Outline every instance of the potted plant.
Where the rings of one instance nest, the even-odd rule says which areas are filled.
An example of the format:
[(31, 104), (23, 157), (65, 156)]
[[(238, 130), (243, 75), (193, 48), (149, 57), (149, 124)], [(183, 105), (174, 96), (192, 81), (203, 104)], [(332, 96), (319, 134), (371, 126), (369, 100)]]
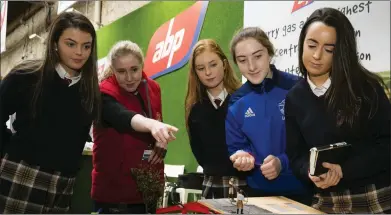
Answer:
[(142, 164), (137, 168), (132, 168), (131, 173), (136, 182), (138, 191), (141, 192), (146, 209), (146, 213), (156, 214), (157, 204), (163, 195), (164, 191), (164, 179), (162, 170), (159, 170), (148, 164)]

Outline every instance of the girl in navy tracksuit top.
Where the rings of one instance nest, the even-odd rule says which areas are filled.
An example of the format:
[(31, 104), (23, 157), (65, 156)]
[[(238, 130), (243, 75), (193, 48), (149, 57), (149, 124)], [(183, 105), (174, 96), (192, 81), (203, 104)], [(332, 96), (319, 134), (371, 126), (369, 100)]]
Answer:
[(231, 43), (231, 50), (234, 62), (237, 64), (241, 72), (248, 80), (239, 90), (232, 95), (226, 119), (226, 138), (231, 160), (236, 168), (242, 171), (250, 171), (247, 181), (248, 185), (252, 190), (248, 191), (248, 195), (253, 196), (268, 196), (281, 195), (309, 204), (309, 195), (305, 195), (306, 190), (299, 180), (295, 179), (289, 167), (289, 162), (285, 152), (285, 121), (284, 113), (285, 97), (289, 89), (296, 83), (299, 78), (295, 76), (277, 70), (274, 65), (270, 65), (270, 60), (274, 53), (274, 49), (266, 34), (261, 29), (254, 27), (244, 29), (235, 35)]

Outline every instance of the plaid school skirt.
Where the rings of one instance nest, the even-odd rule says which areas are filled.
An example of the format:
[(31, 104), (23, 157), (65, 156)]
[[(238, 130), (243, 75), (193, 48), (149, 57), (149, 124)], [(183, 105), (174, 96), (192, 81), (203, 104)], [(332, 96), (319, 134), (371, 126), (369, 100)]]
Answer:
[[(238, 177), (226, 176), (210, 176), (206, 175), (204, 176), (203, 185), (202, 183), (203, 187), (202, 197), (209, 199), (214, 198), (229, 198), (230, 190), (229, 180), (234, 177), (234, 183), (233, 181), (234, 186), (240, 188), (238, 189), (243, 189), (247, 186), (246, 180), (242, 180), (237, 178)], [(231, 193), (233, 190), (233, 194), (236, 199), (236, 189), (232, 188), (231, 189)]]
[(30, 213), (28, 214), (51, 213), (68, 213), (71, 197), (73, 193), (73, 189), (75, 178), (62, 177), (60, 172), (47, 173), (39, 170), (39, 167), (30, 165), (22, 161), (18, 163), (8, 160), (7, 161), (7, 155), (1, 160), (0, 173), (0, 214), (10, 213), (15, 214)]
[(385, 213), (389, 213), (391, 209), (391, 186), (385, 187), (378, 189), (372, 184), (353, 191), (345, 190), (341, 192), (337, 192), (323, 193), (321, 194), (317, 193), (314, 197), (315, 201), (313, 203), (312, 207), (326, 213), (336, 213), (340, 214), (345, 213), (357, 213), (364, 214)]

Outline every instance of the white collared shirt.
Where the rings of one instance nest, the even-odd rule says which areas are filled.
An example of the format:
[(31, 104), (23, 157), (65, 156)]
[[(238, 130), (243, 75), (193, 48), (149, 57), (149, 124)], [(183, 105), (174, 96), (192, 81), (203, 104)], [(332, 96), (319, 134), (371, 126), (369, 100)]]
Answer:
[(307, 77), (307, 82), (308, 82), (311, 89), (314, 94), (318, 97), (319, 97), (325, 94), (329, 87), (330, 87), (331, 83), (331, 79), (329, 78), (320, 86), (318, 87), (310, 80), (308, 76)]
[(57, 64), (56, 68), (55, 68), (57, 72), (61, 79), (62, 79), (66, 78), (71, 80), (71, 82), (68, 87), (69, 87), (77, 83), (81, 78), (81, 73), (79, 73), (79, 75), (74, 77), (70, 77), (68, 73), (66, 71), (61, 64)]
[(220, 94), (216, 97), (214, 97), (208, 92), (210, 91), (207, 91), (208, 95), (209, 98), (211, 102), (216, 109), (218, 109), (218, 107), (215, 103), (214, 100), (216, 99), (220, 99), (221, 101), (220, 106), (223, 103), (228, 94), (225, 88), (224, 88)]

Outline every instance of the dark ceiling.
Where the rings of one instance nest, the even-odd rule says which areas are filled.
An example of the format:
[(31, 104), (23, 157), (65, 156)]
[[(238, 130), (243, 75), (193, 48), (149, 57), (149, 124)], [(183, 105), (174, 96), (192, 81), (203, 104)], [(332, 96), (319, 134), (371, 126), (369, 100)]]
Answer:
[(26, 1), (8, 1), (8, 10), (7, 25), (9, 25), (11, 23), (28, 10), (33, 4), (30, 3)]
[(8, 6), (7, 27), (7, 35), (11, 32), (19, 25), (24, 21), (27, 20), (27, 19), (41, 8), (45, 6), (46, 2), (44, 1), (8, 1)]

